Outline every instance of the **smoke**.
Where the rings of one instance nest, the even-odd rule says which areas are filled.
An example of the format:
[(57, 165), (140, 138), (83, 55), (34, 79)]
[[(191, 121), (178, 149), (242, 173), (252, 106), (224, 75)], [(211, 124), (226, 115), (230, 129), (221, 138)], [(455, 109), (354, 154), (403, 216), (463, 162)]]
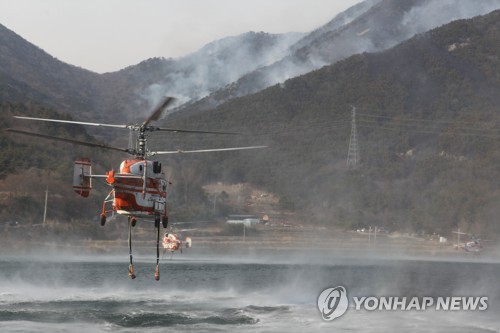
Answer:
[(151, 84), (142, 91), (137, 94), (152, 107), (165, 95), (174, 96), (178, 99), (177, 106), (194, 102), (222, 89), (224, 96), (218, 100), (245, 95), (305, 73), (330, 63), (319, 57), (311, 57), (304, 63), (292, 56), (294, 52), (309, 44), (322, 35), (341, 28), (363, 13), (380, 0), (368, 0), (357, 5), (338, 15), (330, 22), (309, 34), (299, 33), (290, 33), (278, 35), (251, 32), (239, 36), (229, 37), (210, 43), (198, 51), (185, 57), (175, 60), (173, 66), (170, 62), (164, 66), (175, 69), (168, 72), (161, 81)]
[[(355, 54), (366, 52), (379, 52), (390, 48), (414, 36), (455, 20), (468, 18), (488, 13), (500, 7), (500, 1), (496, 0), (477, 1), (455, 0), (439, 1), (435, 0), (419, 1), (371, 0), (359, 4), (336, 16), (333, 20), (322, 27), (312, 32), (289, 47), (291, 53), (283, 52), (283, 57), (268, 65), (263, 61), (251, 72), (251, 66), (243, 66), (241, 71), (233, 66), (225, 64), (228, 71), (235, 70), (235, 75), (225, 77), (226, 80), (217, 80), (217, 73), (210, 72), (211, 78), (220, 83), (234, 83), (218, 91), (209, 98), (202, 101), (198, 108), (203, 109), (211, 108), (229, 99), (243, 96), (263, 89), (344, 59)], [(199, 98), (217, 89), (217, 84), (209, 87), (195, 97)], [(277, 52), (267, 59), (269, 63), (281, 53)], [(182, 87), (177, 86), (175, 91), (182, 93)], [(243, 56), (242, 61), (238, 66), (247, 62)], [(230, 80), (235, 78), (240, 78), (235, 82)], [(195, 96), (189, 94), (188, 98)]]
[(500, 1), (496, 0), (465, 1), (455, 0), (443, 0), (441, 1), (426, 1), (421, 5), (413, 8), (405, 14), (401, 21), (401, 26), (405, 28), (409, 36), (438, 27), (454, 20), (470, 18), (479, 15), (483, 15), (500, 8)]
[(175, 96), (178, 100), (178, 105), (198, 100), (223, 87), (237, 80), (242, 76), (264, 66), (271, 64), (289, 54), (289, 47), (304, 35), (300, 33), (292, 33), (277, 35), (250, 32), (239, 36), (229, 37), (211, 43), (194, 53), (175, 61), (174, 70), (169, 72), (161, 81), (150, 85), (139, 95), (152, 106), (164, 95)]

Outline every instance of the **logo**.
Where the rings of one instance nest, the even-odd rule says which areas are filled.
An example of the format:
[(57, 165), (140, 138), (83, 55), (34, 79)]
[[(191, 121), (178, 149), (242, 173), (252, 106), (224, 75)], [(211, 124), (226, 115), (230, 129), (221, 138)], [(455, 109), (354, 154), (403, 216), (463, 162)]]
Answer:
[[(352, 309), (356, 311), (424, 311), (431, 308), (435, 311), (484, 311), (488, 309), (488, 297), (475, 297), (471, 296), (465, 297), (458, 296), (444, 297), (434, 297), (430, 296), (418, 297), (397, 297), (399, 296), (359, 297), (353, 296), (351, 300), (353, 305)], [(349, 304), (346, 288), (341, 286), (326, 289), (318, 296), (317, 305), (324, 321), (331, 321), (341, 316), (347, 311)]]
[(319, 295), (317, 303), (318, 308), (322, 315), (322, 318), (326, 321), (331, 321), (343, 315), (347, 311), (348, 305), (347, 290), (342, 286), (338, 286), (333, 288), (329, 288), (325, 290)]
[(431, 297), (427, 296), (423, 297), (382, 297), (353, 297), (354, 306), (354, 310), (377, 311), (385, 310), (392, 311), (424, 311), (427, 309), (432, 309), (436, 311), (483, 311), (488, 309), (488, 297), (462, 297), (458, 296), (448, 297)]

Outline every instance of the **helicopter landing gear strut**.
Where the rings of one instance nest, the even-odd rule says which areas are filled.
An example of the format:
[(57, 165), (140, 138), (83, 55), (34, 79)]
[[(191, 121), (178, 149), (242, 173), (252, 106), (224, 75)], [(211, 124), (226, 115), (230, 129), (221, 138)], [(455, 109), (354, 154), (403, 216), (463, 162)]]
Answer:
[[(129, 250), (130, 262), (129, 266), (128, 275), (131, 279), (135, 279), (136, 277), (133, 263), (132, 246), (132, 228), (135, 227), (137, 220), (133, 217), (128, 217), (128, 240)], [(155, 216), (156, 240), (156, 267), (154, 277), (156, 281), (159, 281), (160, 277), (159, 265), (160, 257), (160, 248), (159, 250), (160, 242), (160, 216)]]
[(129, 217), (128, 220), (128, 242), (129, 248), (130, 262), (129, 266), (128, 275), (131, 279), (135, 279), (136, 277), (134, 268), (133, 264), (132, 247), (132, 227), (135, 226), (136, 220), (135, 218)]
[(160, 217), (158, 216), (156, 217), (155, 218), (155, 226), (157, 230), (156, 245), (156, 265), (155, 274), (154, 276), (156, 281), (159, 281), (160, 277), (159, 266), (159, 261), (160, 253), (159, 249), (160, 235)]

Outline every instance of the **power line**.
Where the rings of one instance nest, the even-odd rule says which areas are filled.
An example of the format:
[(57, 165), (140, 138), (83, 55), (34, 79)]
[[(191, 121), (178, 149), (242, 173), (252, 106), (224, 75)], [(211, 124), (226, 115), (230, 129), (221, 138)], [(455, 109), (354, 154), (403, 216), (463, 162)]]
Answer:
[[(433, 119), (422, 119), (402, 117), (396, 117), (376, 115), (364, 113), (358, 113), (358, 116), (372, 118), (381, 119), (385, 119), (393, 121), (402, 122), (408, 122), (412, 123), (419, 122), (423, 123), (444, 124), (451, 124), (456, 125), (460, 124), (471, 125), (476, 125), (491, 126), (491, 122), (479, 121), (455, 120)], [(473, 127), (473, 129), (483, 130), (483, 128)], [(466, 128), (463, 125), (462, 127)], [(498, 130), (500, 129), (495, 129)]]
[(405, 131), (413, 133), (433, 134), (440, 135), (449, 135), (464, 136), (473, 137), (496, 138), (500, 138), (500, 131), (492, 131), (477, 129), (473, 130), (481, 131), (484, 133), (478, 132), (473, 133), (466, 130), (471, 130), (473, 129), (462, 128), (453, 128), (457, 131), (451, 133), (441, 130), (433, 128), (409, 128), (408, 125), (394, 124), (390, 124), (380, 125), (375, 122), (371, 122), (360, 120), (358, 126), (358, 127), (389, 131), (397, 132), (401, 132)]

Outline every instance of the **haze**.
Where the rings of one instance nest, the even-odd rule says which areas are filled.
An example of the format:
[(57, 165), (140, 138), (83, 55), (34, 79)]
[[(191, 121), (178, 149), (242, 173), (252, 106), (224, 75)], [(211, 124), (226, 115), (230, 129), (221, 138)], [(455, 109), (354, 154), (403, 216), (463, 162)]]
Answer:
[(245, 1), (223, 0), (89, 0), (85, 1), (67, 0), (0, 0), (0, 23), (62, 61), (100, 73), (115, 71), (153, 57), (179, 57), (195, 51), (210, 42), (218, 39), (251, 31), (262, 31), (270, 33), (299, 32), (308, 32), (330, 21), (336, 14), (361, 1), (357, 0), (261, 0)]

